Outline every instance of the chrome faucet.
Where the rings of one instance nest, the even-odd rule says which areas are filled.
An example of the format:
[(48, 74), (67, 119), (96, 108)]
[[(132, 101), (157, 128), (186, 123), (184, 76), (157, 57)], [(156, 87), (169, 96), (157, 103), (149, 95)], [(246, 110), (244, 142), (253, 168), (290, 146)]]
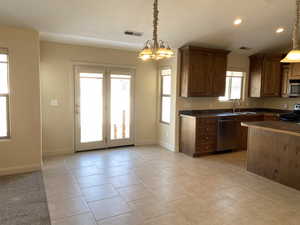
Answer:
[(233, 99), (232, 104), (232, 112), (235, 113), (236, 111), (236, 101), (237, 100)]
[[(238, 99), (233, 99), (232, 104), (232, 109), (233, 113), (236, 113), (237, 111), (237, 105), (240, 105), (240, 100)], [(240, 109), (239, 110), (240, 112)]]

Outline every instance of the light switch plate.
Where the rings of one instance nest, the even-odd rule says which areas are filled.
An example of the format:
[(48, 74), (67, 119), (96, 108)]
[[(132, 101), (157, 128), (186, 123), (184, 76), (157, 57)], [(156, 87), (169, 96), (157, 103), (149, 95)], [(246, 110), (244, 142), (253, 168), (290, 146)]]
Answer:
[(52, 99), (50, 102), (51, 107), (52, 106), (56, 106), (55, 107), (59, 106), (58, 100), (56, 99)]

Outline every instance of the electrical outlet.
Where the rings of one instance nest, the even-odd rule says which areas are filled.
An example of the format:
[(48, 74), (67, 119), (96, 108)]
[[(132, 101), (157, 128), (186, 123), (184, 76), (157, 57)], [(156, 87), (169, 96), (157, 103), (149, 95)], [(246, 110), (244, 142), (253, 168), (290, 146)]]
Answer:
[(284, 109), (288, 109), (288, 104), (283, 104)]

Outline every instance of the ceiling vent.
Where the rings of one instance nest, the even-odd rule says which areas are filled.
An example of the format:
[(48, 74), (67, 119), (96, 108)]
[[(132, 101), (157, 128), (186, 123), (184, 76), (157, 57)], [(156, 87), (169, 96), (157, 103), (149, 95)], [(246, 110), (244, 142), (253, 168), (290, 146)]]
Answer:
[(251, 50), (251, 48), (243, 46), (242, 47), (241, 45), (240, 50), (247, 50), (245, 51), (250, 50)]
[(142, 32), (138, 32), (126, 30), (124, 33), (125, 35), (134, 36), (140, 37), (144, 34)]

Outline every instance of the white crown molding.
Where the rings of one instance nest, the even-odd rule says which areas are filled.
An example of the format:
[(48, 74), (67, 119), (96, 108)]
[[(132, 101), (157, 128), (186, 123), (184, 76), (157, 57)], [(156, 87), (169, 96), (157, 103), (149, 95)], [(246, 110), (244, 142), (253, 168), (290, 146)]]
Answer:
[(117, 41), (105, 40), (92, 37), (88, 37), (75, 35), (64, 34), (60, 33), (40, 32), (40, 40), (44, 41), (48, 41), (67, 44), (81, 45), (95, 47), (109, 48), (133, 51), (137, 51), (143, 47), (143, 45), (141, 44), (123, 42)]

